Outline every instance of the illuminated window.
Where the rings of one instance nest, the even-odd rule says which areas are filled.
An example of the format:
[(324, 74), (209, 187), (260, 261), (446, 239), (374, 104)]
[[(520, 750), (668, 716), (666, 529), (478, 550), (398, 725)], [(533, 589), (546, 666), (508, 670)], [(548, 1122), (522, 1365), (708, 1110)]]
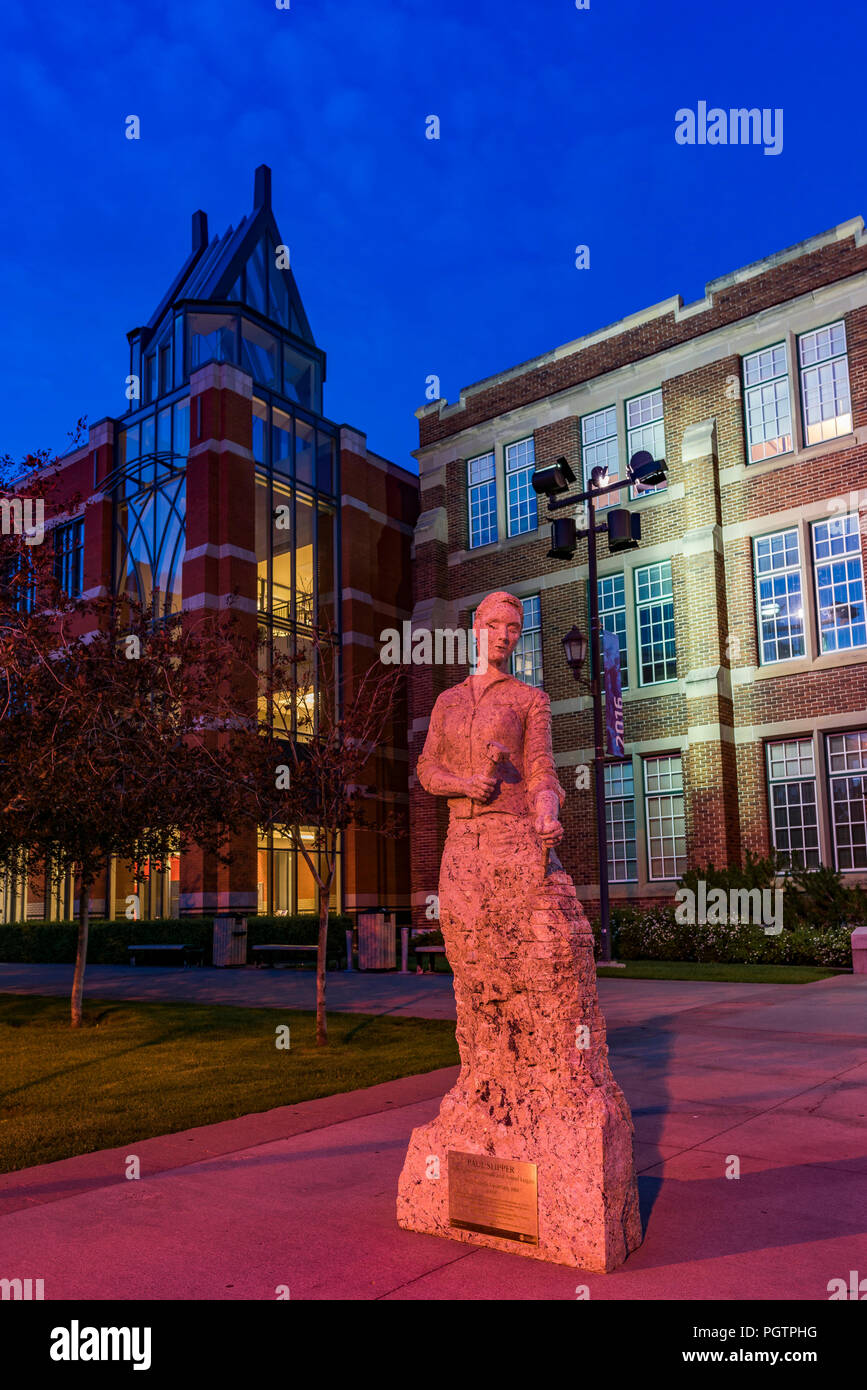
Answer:
[(802, 336), (798, 340), (801, 375), (801, 390), (806, 444), (811, 445), (852, 432), (852, 423), (845, 324), (840, 321)]
[(794, 529), (754, 539), (754, 560), (759, 638), (762, 665), (804, 656), (805, 649), (802, 585), (798, 531)]
[(786, 344), (781, 343), (745, 357), (743, 361), (743, 376), (745, 395), (745, 411), (750, 462), (760, 461), (792, 450), (791, 414)]

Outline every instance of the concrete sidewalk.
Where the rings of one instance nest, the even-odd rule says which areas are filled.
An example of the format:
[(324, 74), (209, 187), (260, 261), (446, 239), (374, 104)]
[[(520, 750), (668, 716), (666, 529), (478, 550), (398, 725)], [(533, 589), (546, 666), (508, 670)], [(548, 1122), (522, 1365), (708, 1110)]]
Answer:
[[(803, 987), (700, 985), (690, 982), (601, 981), (614, 1072), (632, 1105), (646, 1234), (643, 1245), (616, 1274), (600, 1276), (400, 1231), (393, 1220), (396, 1186), (411, 1128), (430, 1119), (455, 1072), (449, 1069), (7, 1175), (0, 1180), (2, 1276), (44, 1278), (46, 1298), (269, 1300), (286, 1284), (293, 1299), (403, 1300), (572, 1299), (584, 1284), (594, 1299), (828, 1299), (828, 1280), (867, 1270), (867, 979), (839, 977)], [(141, 1158), (141, 1180), (126, 1181), (123, 1162), (130, 1153)], [(725, 1177), (733, 1155), (740, 1161), (740, 1179)]]

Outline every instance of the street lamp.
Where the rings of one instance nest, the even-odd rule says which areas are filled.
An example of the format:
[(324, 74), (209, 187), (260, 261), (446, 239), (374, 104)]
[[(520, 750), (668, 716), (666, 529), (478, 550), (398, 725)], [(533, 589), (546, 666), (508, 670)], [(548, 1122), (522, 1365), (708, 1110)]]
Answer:
[(586, 656), (588, 644), (587, 638), (574, 624), (572, 628), (561, 640), (566, 659), (575, 680), (581, 682), (582, 680), (581, 672)]
[[(565, 457), (559, 457), (554, 465), (540, 470), (532, 479), (534, 491), (547, 496), (549, 513), (569, 507), (573, 515), (552, 519), (550, 559), (572, 560), (579, 537), (587, 537), (590, 629), (589, 642), (575, 625), (562, 640), (564, 654), (575, 679), (589, 686), (592, 696), (594, 736), (594, 769), (599, 877), (602, 962), (611, 962), (611, 943), (604, 769), (606, 762), (603, 735), (601, 625), (599, 616), (596, 536), (598, 531), (607, 531), (610, 553), (637, 547), (641, 537), (640, 515), (625, 508), (610, 508), (605, 524), (596, 525), (595, 510), (598, 500), (623, 486), (623, 478), (609, 482), (607, 470), (597, 466), (592, 470), (589, 489), (579, 494), (564, 496), (575, 476)], [(667, 480), (666, 460), (656, 460), (644, 449), (633, 455), (629, 462), (626, 480), (636, 486), (657, 486)], [(579, 530), (575, 512), (579, 504), (586, 504), (586, 526)], [(589, 682), (582, 681), (581, 670), (589, 647), (591, 662)]]

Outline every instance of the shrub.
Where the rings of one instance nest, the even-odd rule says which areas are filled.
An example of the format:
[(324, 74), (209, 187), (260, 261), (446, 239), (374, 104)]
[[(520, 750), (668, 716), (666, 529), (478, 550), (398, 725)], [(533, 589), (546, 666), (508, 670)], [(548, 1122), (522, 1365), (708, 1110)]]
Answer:
[[(662, 905), (648, 910), (616, 907), (611, 913), (614, 956), (622, 960), (676, 960), (715, 963), (771, 964), (810, 964), (840, 968), (851, 967), (851, 934), (848, 926), (826, 926), (816, 929), (803, 924), (785, 929), (777, 935), (768, 935), (760, 925), (744, 924), (677, 923), (673, 906)], [(594, 927), (598, 956), (598, 927)]]
[[(213, 918), (188, 917), (181, 919), (94, 921), (90, 924), (88, 959), (91, 964), (128, 964), (128, 946), (135, 944), (186, 944), (203, 949), (205, 964), (212, 963)], [(17, 924), (0, 924), (0, 960), (12, 963), (72, 963), (75, 959), (77, 923), (28, 922)], [(312, 913), (290, 917), (248, 917), (248, 946), (263, 944), (316, 944), (319, 918)], [(346, 960), (345, 932), (354, 924), (347, 916), (332, 916), (329, 920), (327, 954), (329, 959)]]
[(698, 897), (698, 883), (704, 880), (708, 894), (719, 887), (728, 895), (732, 890), (781, 888), (783, 893), (783, 924), (785, 931), (806, 927), (820, 932), (848, 925), (867, 924), (867, 892), (859, 886), (847, 884), (839, 871), (824, 865), (814, 869), (787, 868), (779, 856), (756, 858), (748, 849), (743, 866), (736, 864), (717, 869), (713, 862), (686, 871), (677, 885), (689, 889)]

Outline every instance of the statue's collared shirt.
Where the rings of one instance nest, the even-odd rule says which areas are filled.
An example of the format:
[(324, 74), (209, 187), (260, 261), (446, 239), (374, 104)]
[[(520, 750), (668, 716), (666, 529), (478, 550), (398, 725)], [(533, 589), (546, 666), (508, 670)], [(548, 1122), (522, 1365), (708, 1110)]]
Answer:
[[(453, 818), (464, 819), (494, 813), (533, 816), (536, 795), (543, 790), (555, 792), (562, 807), (566, 795), (557, 777), (552, 752), (550, 702), (543, 690), (527, 685), (508, 674), (496, 672), (485, 684), (470, 677), (439, 696), (434, 706), (426, 739), (416, 770), (421, 786), (436, 795), (438, 770), (459, 778), (488, 773), (494, 777), (498, 786), (488, 803), (474, 802), (468, 797), (450, 797), (448, 803)], [(489, 744), (499, 744), (506, 752), (492, 769)]]

